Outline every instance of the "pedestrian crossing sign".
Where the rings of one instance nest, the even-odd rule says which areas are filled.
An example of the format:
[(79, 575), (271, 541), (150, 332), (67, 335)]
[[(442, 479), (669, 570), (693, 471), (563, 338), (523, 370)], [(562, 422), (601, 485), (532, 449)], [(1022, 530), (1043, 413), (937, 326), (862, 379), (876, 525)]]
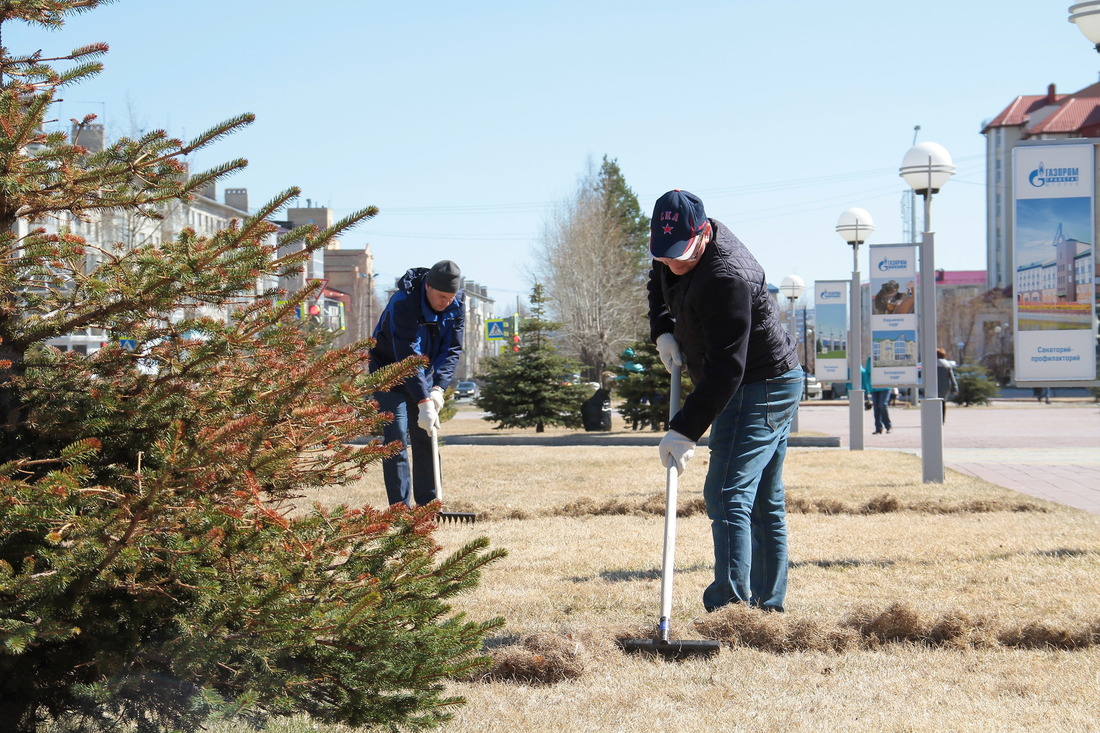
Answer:
[(502, 340), (506, 338), (508, 330), (505, 319), (488, 319), (485, 323), (487, 340)]

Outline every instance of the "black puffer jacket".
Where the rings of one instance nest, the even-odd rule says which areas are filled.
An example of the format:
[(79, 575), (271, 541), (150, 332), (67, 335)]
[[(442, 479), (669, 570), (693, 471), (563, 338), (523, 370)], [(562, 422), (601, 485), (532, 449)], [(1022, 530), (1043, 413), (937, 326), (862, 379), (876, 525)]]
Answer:
[(674, 334), (695, 387), (670, 424), (671, 428), (695, 441), (699, 439), (741, 385), (778, 376), (798, 366), (796, 345), (780, 324), (777, 301), (768, 291), (763, 269), (746, 247), (729, 229), (716, 220), (710, 219), (715, 234), (696, 265), (687, 275), (676, 276), (664, 265), (654, 260), (648, 285), (651, 340), (668, 331)]

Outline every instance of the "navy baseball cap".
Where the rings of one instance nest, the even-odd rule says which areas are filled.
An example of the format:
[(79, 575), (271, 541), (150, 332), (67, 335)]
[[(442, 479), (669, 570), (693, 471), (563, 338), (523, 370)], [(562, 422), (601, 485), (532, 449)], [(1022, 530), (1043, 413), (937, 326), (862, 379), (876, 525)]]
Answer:
[(679, 260), (688, 258), (692, 249), (693, 239), (703, 233), (708, 222), (701, 199), (686, 191), (675, 189), (664, 194), (656, 201), (651, 221), (651, 231), (650, 252), (653, 257)]

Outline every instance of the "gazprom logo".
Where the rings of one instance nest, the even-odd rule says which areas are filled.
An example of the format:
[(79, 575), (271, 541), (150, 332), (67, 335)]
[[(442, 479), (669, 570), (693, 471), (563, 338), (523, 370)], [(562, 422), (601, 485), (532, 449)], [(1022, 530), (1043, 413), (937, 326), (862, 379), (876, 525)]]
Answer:
[(887, 272), (907, 269), (909, 265), (908, 259), (893, 259), (885, 258), (878, 263), (877, 268), (881, 272)]
[(838, 290), (822, 290), (819, 294), (819, 299), (823, 301), (828, 300), (834, 299), (838, 299), (842, 298), (842, 293)]
[(1029, 183), (1034, 187), (1039, 188), (1047, 185), (1060, 184), (1075, 184), (1079, 183), (1079, 168), (1075, 167), (1065, 167), (1046, 169), (1041, 161), (1039, 166), (1029, 174), (1028, 179)]

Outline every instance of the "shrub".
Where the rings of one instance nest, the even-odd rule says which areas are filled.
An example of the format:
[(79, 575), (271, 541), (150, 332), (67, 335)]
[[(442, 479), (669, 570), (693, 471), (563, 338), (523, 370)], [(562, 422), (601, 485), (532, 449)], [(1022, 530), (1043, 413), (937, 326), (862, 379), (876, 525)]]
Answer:
[(978, 365), (961, 365), (955, 368), (955, 373), (959, 388), (952, 401), (964, 406), (975, 404), (988, 404), (991, 398), (999, 393), (999, 387), (986, 368)]

